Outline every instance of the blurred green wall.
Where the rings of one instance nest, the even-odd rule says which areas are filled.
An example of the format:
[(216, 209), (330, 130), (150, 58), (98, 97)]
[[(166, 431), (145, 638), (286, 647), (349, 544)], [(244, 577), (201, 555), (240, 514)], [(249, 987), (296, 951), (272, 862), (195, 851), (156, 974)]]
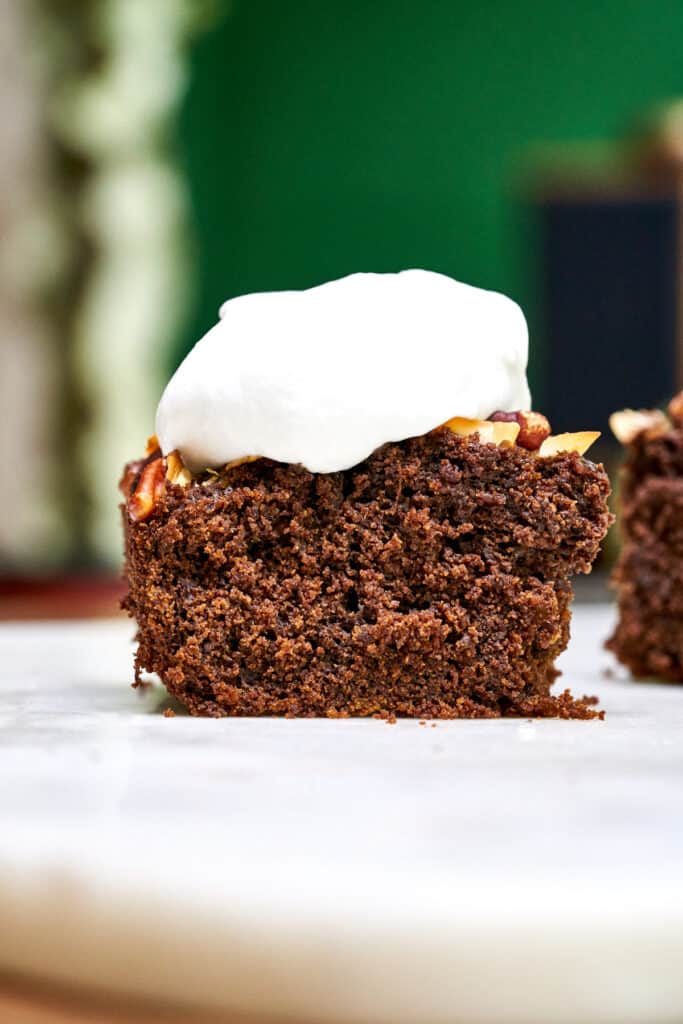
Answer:
[(532, 293), (514, 185), (520, 160), (530, 143), (617, 137), (652, 101), (683, 93), (683, 3), (679, 0), (584, 0), (580, 2), (415, 0), (234, 0), (228, 17), (192, 51), (191, 82), (180, 123), (181, 157), (187, 170), (195, 212), (199, 262), (196, 312), (175, 355), (175, 361), (213, 321), (222, 300), (244, 292), (307, 286), (357, 270), (392, 270), (418, 265), (512, 294), (527, 305)]

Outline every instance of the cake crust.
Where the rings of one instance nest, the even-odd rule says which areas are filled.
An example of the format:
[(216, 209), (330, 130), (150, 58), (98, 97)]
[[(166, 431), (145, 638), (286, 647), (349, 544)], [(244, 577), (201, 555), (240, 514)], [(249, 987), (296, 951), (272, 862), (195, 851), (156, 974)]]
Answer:
[(610, 521), (606, 503), (610, 485), (603, 468), (572, 452), (542, 459), (516, 446), (498, 447), (442, 429), (425, 436), (383, 446), (362, 464), (341, 473), (319, 474), (262, 459), (198, 478), (188, 487), (168, 484), (147, 519), (135, 522), (124, 509), (128, 595), (123, 604), (139, 624), (135, 675), (153, 671), (192, 714), (326, 716), (370, 715), (451, 718), (518, 716), (596, 717), (589, 701), (548, 694), (557, 673), (553, 662), (569, 641), (571, 574), (589, 571)]

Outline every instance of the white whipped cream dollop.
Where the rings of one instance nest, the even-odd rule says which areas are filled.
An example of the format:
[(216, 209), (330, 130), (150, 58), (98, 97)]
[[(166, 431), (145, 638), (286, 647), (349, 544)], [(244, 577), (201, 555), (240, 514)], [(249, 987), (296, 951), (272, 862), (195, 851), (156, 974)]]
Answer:
[(221, 306), (219, 322), (194, 346), (167, 386), (157, 412), (156, 431), (164, 454), (176, 449), (191, 470), (217, 467), (252, 454), (287, 463), (300, 463), (312, 472), (332, 472), (355, 466), (383, 444), (424, 434), (455, 416), (485, 419), (496, 410), (529, 409), (530, 399), (526, 378), (528, 339), (526, 321), (518, 305), (505, 296), (463, 284), (440, 274), (416, 269), (394, 274), (359, 273), (306, 290), (252, 294), (232, 299)]

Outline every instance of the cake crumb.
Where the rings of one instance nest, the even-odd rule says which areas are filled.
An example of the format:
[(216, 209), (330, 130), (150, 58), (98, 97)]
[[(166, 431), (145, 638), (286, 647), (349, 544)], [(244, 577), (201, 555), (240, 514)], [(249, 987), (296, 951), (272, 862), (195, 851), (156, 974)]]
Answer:
[(166, 708), (163, 713), (164, 718), (171, 718), (176, 717), (176, 715), (175, 711), (171, 708)]

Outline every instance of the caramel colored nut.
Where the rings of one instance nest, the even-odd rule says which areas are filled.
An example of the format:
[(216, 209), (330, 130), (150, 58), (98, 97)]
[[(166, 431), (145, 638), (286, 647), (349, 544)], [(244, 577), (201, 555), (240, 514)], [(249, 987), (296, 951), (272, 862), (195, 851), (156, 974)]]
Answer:
[(478, 433), (480, 442), (493, 444), (498, 446), (514, 444), (520, 431), (519, 423), (515, 422), (497, 421), (472, 419), (461, 417), (455, 417), (443, 424), (454, 433), (460, 436), (470, 436)]
[(567, 433), (552, 435), (545, 439), (541, 445), (538, 454), (542, 457), (551, 456), (561, 453), (576, 453), (582, 456), (600, 436), (600, 432), (584, 431), (586, 432)]
[(145, 464), (145, 459), (129, 463), (118, 485), (120, 491), (127, 500), (132, 491), (136, 481), (140, 474)]
[(225, 465), (223, 468), (226, 470), (234, 468), (258, 460), (262, 456), (255, 456), (251, 455), (249, 456), (245, 456), (241, 458), (233, 460)]
[(515, 422), (519, 424), (520, 430), (516, 440), (517, 445), (531, 451), (539, 449), (544, 440), (551, 434), (551, 428), (549, 422), (543, 414), (532, 411), (519, 410), (512, 412), (504, 412), (500, 411), (494, 412), (490, 418), (491, 422)]
[(178, 452), (174, 450), (166, 456), (166, 480), (171, 484), (183, 487), (188, 486), (192, 481), (192, 475), (189, 470), (185, 467)]
[(507, 411), (497, 410), (487, 419), (492, 422), (517, 422), (518, 413), (515, 411)]
[(165, 461), (160, 455), (147, 463), (140, 474), (137, 485), (128, 499), (127, 508), (130, 519), (135, 522), (142, 521), (150, 515), (158, 501), (162, 498), (165, 491), (166, 481), (165, 482), (166, 468)]
[(160, 445), (156, 434), (152, 434), (147, 440), (146, 447), (146, 456), (153, 455), (155, 452), (160, 450)]
[(517, 413), (520, 432), (517, 441), (518, 445), (530, 451), (536, 451), (550, 435), (551, 431), (549, 422), (543, 414), (531, 411), (521, 411)]
[(659, 410), (639, 410), (625, 409), (612, 414), (609, 419), (610, 428), (617, 439), (623, 444), (630, 444), (640, 433), (646, 433), (650, 436), (657, 436), (667, 432), (670, 428), (670, 424), (664, 413)]
[(263, 456), (245, 456), (231, 461), (225, 464), (220, 471), (210, 468), (205, 469), (206, 478), (202, 480), (202, 486), (210, 486), (215, 479), (227, 471), (234, 469), (245, 464), (259, 460)]
[(671, 400), (668, 406), (668, 411), (671, 417), (678, 423), (683, 423), (683, 391), (681, 391)]

